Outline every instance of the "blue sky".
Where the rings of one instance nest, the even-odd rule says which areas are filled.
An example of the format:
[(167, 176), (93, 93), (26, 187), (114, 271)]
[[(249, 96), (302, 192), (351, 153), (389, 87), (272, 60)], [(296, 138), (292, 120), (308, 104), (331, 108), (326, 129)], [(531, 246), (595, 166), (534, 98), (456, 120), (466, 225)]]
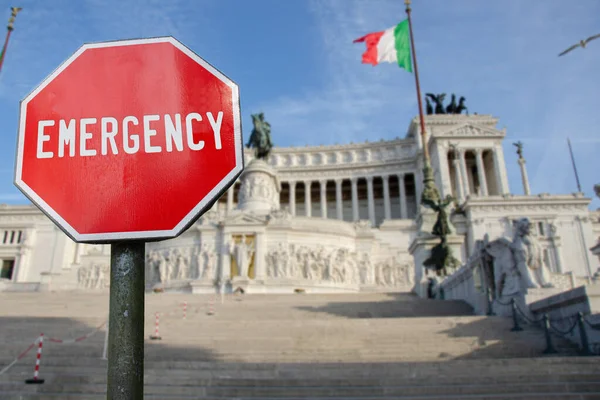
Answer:
[[(2, 10), (0, 23), (8, 19), (11, 4), (25, 8), (18, 16), (0, 80), (0, 203), (18, 204), (28, 202), (12, 184), (19, 101), (85, 42), (172, 35), (238, 83), (241, 95), (244, 135), (249, 133), (251, 113), (262, 111), (272, 126), (276, 146), (297, 146), (372, 141), (405, 135), (410, 119), (417, 114), (413, 76), (391, 63), (372, 67), (360, 63), (364, 45), (351, 43), (357, 37), (392, 26), (405, 18), (403, 0), (143, 0), (55, 0), (51, 2), (16, 0)], [(565, 138), (571, 138), (584, 193), (593, 198), (593, 185), (600, 182), (600, 116), (598, 96), (600, 85), (600, 39), (559, 59), (556, 54), (580, 40), (600, 32), (600, 2), (596, 0), (574, 0), (566, 6), (564, 0), (525, 1), (519, 0), (466, 0), (454, 1), (416, 0), (413, 5), (414, 28), (423, 91), (436, 93), (447, 92), (465, 96), (470, 111), (499, 117), (499, 128), (508, 128), (504, 148), (512, 193), (522, 194), (516, 155), (511, 143), (523, 140), (532, 192), (567, 193), (577, 191)], [(600, 207), (600, 200), (594, 199), (591, 208)]]

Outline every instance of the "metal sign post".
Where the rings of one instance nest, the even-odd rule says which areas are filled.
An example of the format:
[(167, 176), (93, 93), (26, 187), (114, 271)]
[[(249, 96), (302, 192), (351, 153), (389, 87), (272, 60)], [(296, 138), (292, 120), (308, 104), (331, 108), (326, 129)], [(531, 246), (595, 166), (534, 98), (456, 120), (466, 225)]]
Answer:
[(108, 377), (107, 400), (143, 400), (144, 370), (144, 330), (145, 242), (141, 241), (133, 242), (120, 242), (111, 244), (111, 266), (110, 289), (109, 322), (110, 327), (108, 341)]

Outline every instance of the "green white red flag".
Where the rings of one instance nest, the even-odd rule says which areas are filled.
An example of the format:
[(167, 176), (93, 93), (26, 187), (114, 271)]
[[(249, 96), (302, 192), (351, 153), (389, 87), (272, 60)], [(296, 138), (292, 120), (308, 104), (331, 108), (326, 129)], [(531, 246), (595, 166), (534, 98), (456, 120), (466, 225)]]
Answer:
[(352, 43), (365, 42), (367, 48), (362, 57), (362, 63), (376, 65), (384, 62), (395, 63), (409, 72), (413, 71), (412, 66), (408, 19), (392, 27), (383, 31), (370, 33), (353, 41)]

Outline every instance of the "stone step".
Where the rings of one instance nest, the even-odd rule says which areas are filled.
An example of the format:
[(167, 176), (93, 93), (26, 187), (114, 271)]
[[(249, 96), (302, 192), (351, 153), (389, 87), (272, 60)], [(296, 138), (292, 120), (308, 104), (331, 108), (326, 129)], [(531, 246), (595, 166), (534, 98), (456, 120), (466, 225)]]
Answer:
[[(474, 316), (466, 303), (423, 300), (410, 294), (375, 294), (341, 295), (246, 295), (236, 299), (230, 295), (222, 306), (218, 297), (214, 298), (216, 315), (205, 315), (211, 296), (169, 295), (146, 295), (145, 348), (145, 398), (169, 400), (178, 399), (358, 399), (454, 398), (458, 399), (511, 398), (592, 398), (600, 393), (600, 365), (597, 358), (569, 357), (574, 348), (555, 340), (562, 353), (555, 357), (539, 357), (545, 346), (543, 331), (529, 328), (519, 333), (509, 332), (512, 324), (508, 318)], [(0, 368), (9, 363), (43, 330), (46, 337), (74, 338), (91, 332), (104, 322), (108, 308), (108, 295), (50, 293), (26, 294), (7, 297), (0, 293), (0, 301), (8, 305), (0, 311)], [(84, 341), (73, 344), (44, 343), (40, 374), (47, 382), (43, 385), (24, 385), (23, 380), (32, 377), (35, 356), (34, 350), (0, 378), (0, 399), (105, 399), (107, 361), (101, 360), (105, 331), (103, 327)], [(161, 341), (149, 341), (148, 336), (154, 332), (154, 311), (165, 313), (161, 318)], [(188, 319), (182, 319), (182, 301), (188, 301)]]
[[(201, 373), (194, 371), (179, 370), (159, 371), (145, 371), (145, 383), (160, 386), (189, 386), (241, 388), (249, 387), (258, 388), (271, 387), (275, 388), (288, 387), (327, 387), (331, 388), (340, 387), (382, 387), (405, 386), (418, 386), (429, 387), (433, 380), (436, 385), (444, 386), (485, 385), (512, 385), (532, 383), (539, 385), (545, 384), (586, 383), (600, 383), (600, 377), (599, 373), (563, 374), (559, 373), (555, 375), (540, 374), (480, 375), (474, 377), (463, 371), (456, 375), (437, 375), (432, 373), (428, 374), (409, 376), (385, 376), (365, 378), (358, 377), (344, 378), (335, 374), (326, 378), (275, 378), (266, 376), (258, 378), (236, 377), (220, 377), (213, 372)], [(80, 386), (85, 385), (106, 385), (106, 370), (101, 371), (97, 370), (90, 374), (67, 372), (49, 374), (45, 373), (40, 375), (47, 383), (46, 387), (52, 384)], [(23, 387), (23, 381), (31, 376), (31, 370), (24, 374), (13, 373), (0, 381), (0, 387), (8, 390), (17, 387)], [(221, 376), (226, 376), (228, 372), (221, 372)]]
[[(437, 400), (454, 399), (477, 400), (519, 400), (523, 399), (532, 400), (544, 400), (548, 399), (559, 400), (597, 400), (600, 396), (600, 392), (594, 393), (545, 393), (509, 395), (505, 394), (469, 395), (464, 394), (456, 396), (385, 396), (375, 397), (371, 396), (367, 397), (333, 397), (285, 398), (285, 400), (383, 400), (394, 400), (398, 399), (411, 400)], [(105, 400), (107, 395), (87, 395), (63, 393), (26, 394), (14, 393), (4, 393), (0, 399), (1, 400)], [(224, 397), (205, 397), (189, 396), (185, 397), (177, 396), (153, 395), (144, 395), (144, 399), (185, 400), (193, 399), (202, 400), (248, 400), (253, 398), (241, 397), (230, 398)], [(269, 400), (282, 400), (282, 398), (272, 398)]]
[[(476, 385), (454, 386), (401, 386), (381, 388), (374, 387), (368, 388), (299, 388), (295, 387), (287, 388), (235, 388), (231, 390), (227, 388), (183, 387), (174, 387), (150, 385), (144, 386), (144, 398), (151, 398), (174, 399), (178, 398), (215, 399), (332, 399), (373, 399), (462, 398), (530, 398), (534, 396), (543, 396), (553, 398), (568, 398), (576, 394), (580, 398), (595, 398), (600, 393), (597, 389), (600, 384), (596, 383), (569, 383), (536, 385), (536, 383), (519, 385)], [(29, 389), (23, 392), (21, 388), (4, 388), (1, 399), (10, 394), (19, 394), (25, 398), (36, 399), (46, 398), (59, 393), (66, 397), (77, 395), (84, 396), (97, 395), (106, 396), (106, 385), (86, 386), (87, 391), (79, 391), (75, 388), (44, 384), (37, 387), (37, 392), (33, 392)]]
[[(526, 362), (520, 363), (515, 360), (505, 363), (501, 360), (497, 360), (497, 364), (467, 363), (463, 361), (452, 361), (441, 363), (425, 363), (372, 366), (368, 364), (308, 365), (304, 364), (292, 365), (256, 364), (229, 364), (190, 362), (169, 362), (147, 363), (145, 367), (146, 376), (159, 377), (177, 382), (181, 375), (185, 382), (190, 376), (194, 379), (212, 379), (216, 381), (223, 379), (249, 380), (266, 379), (320, 381), (325, 377), (338, 379), (367, 380), (378, 380), (383, 381), (390, 379), (399, 382), (420, 380), (424, 381), (450, 379), (449, 383), (463, 379), (469, 382), (481, 379), (485, 381), (530, 379), (545, 375), (544, 381), (551, 381), (561, 376), (566, 380), (580, 376), (600, 376), (600, 363), (594, 358), (595, 364), (578, 363), (579, 359), (564, 358), (562, 363), (545, 365)], [(65, 379), (80, 382), (94, 382), (98, 381), (103, 382), (106, 376), (106, 365), (96, 365), (67, 366), (61, 365), (44, 366), (41, 370), (41, 376), (51, 379)], [(0, 382), (8, 382), (31, 377), (33, 371), (32, 366), (16, 365), (0, 378)], [(478, 370), (477, 378), (473, 377), (472, 370)]]

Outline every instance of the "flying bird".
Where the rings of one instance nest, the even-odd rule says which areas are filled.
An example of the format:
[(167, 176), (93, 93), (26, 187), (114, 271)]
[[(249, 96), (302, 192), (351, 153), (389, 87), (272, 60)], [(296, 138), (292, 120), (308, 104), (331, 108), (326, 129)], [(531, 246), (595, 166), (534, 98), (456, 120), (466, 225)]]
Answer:
[(578, 47), (580, 47), (585, 48), (588, 43), (593, 40), (596, 39), (600, 38), (600, 34), (596, 34), (584, 40), (582, 40), (578, 43), (570, 47), (558, 55), (562, 56), (573, 50)]

